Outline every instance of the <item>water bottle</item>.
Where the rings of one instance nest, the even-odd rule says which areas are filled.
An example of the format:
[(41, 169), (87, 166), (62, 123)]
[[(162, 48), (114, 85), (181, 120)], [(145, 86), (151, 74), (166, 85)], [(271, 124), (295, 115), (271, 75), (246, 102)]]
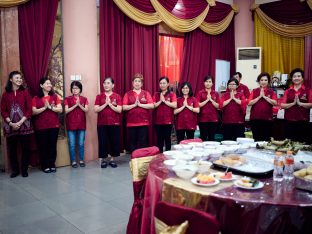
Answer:
[(293, 152), (291, 151), (287, 151), (286, 158), (285, 156), (285, 161), (284, 165), (285, 164), (283, 176), (285, 180), (292, 180), (294, 177), (293, 173), (294, 171), (294, 161)]
[(274, 164), (273, 181), (275, 181), (279, 182), (283, 181), (283, 174), (284, 160), (282, 152), (277, 152), (275, 153)]

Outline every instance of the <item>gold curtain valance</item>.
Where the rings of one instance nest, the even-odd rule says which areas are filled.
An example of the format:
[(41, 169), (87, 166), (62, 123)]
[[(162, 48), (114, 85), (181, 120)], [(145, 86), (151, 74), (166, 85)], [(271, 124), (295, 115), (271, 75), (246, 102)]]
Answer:
[(141, 24), (148, 25), (154, 25), (159, 23), (162, 21), (157, 12), (153, 13), (146, 13), (134, 7), (125, 0), (113, 0), (115, 4), (119, 7), (120, 10), (130, 18), (135, 21)]
[(209, 4), (207, 4), (207, 6), (203, 12), (199, 15), (196, 17), (192, 19), (181, 19), (176, 17), (166, 10), (158, 1), (159, 0), (151, 0), (151, 2), (154, 8), (158, 13), (160, 17), (168, 26), (176, 31), (186, 33), (184, 32), (189, 32), (194, 30), (198, 27), (199, 27), (206, 17), (208, 13), (209, 9)]
[(18, 5), (23, 4), (29, 1), (30, 0), (0, 0), (0, 7), (13, 7)]
[(312, 34), (312, 23), (308, 23), (299, 25), (288, 25), (282, 24), (268, 17), (259, 7), (255, 9), (255, 12), (259, 18), (267, 28), (268, 28), (274, 32), (282, 36), (291, 37), (303, 37)]

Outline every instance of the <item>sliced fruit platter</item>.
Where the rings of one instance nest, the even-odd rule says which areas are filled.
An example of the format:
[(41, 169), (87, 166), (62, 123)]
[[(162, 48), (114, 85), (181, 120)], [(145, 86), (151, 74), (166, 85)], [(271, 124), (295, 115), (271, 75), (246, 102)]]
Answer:
[(259, 189), (263, 187), (264, 185), (264, 183), (256, 179), (248, 177), (242, 177), (242, 178), (237, 180), (234, 182), (235, 186), (240, 187), (238, 188), (249, 189)]
[(220, 181), (213, 176), (212, 175), (198, 174), (197, 176), (191, 179), (191, 182), (196, 185), (208, 187), (206, 186), (212, 186), (216, 185), (220, 183)]
[(273, 138), (271, 138), (270, 142), (264, 144), (258, 145), (257, 146), (258, 149), (274, 150), (275, 151), (285, 152), (290, 150), (295, 152), (295, 153), (299, 151), (299, 150), (306, 151), (312, 151), (312, 145), (305, 145), (304, 143), (292, 141), (288, 139), (280, 140), (276, 140)]
[(217, 173), (212, 173), (211, 176), (213, 176), (213, 177), (218, 179), (222, 181), (231, 181), (236, 179), (237, 177), (237, 176), (232, 174), (232, 172), (215, 172)]

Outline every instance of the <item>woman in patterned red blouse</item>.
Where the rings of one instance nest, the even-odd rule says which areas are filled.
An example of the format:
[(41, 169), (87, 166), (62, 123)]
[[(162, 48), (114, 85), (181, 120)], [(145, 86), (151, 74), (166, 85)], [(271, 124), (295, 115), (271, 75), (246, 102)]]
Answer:
[(72, 95), (65, 98), (64, 102), (66, 117), (66, 127), (68, 135), (69, 152), (70, 154), (71, 164), (73, 168), (77, 168), (79, 166), (76, 162), (76, 138), (78, 141), (79, 163), (80, 167), (85, 167), (84, 158), (84, 146), (85, 142), (86, 122), (86, 113), (88, 110), (88, 98), (81, 96), (82, 88), (82, 84), (78, 81), (73, 81), (70, 86)]
[(197, 113), (199, 113), (199, 105), (198, 101), (193, 95), (191, 84), (187, 82), (183, 82), (181, 86), (180, 92), (180, 96), (177, 100), (177, 109), (174, 110), (174, 114), (176, 115), (176, 127), (177, 139), (178, 143), (183, 140), (185, 139), (185, 134), (187, 139), (193, 139), (197, 124)]
[(250, 125), (255, 141), (269, 141), (272, 134), (272, 126), (273, 116), (272, 107), (277, 104), (277, 98), (275, 92), (269, 88), (270, 80), (270, 76), (267, 72), (263, 72), (257, 77), (257, 81), (260, 87), (252, 90), (249, 98), (248, 105), (251, 106), (250, 121)]
[(41, 164), (42, 168), (45, 173), (56, 172), (56, 168), (55, 163), (57, 155), (57, 143), (59, 128), (60, 127), (59, 118), (58, 114), (62, 112), (61, 100), (59, 98), (54, 92), (53, 87), (51, 81), (46, 77), (40, 78), (39, 85), (40, 83), (39, 95), (34, 97), (32, 100), (32, 112), (35, 117), (35, 132), (37, 140), (37, 146), (38, 146), (41, 159)]
[(149, 110), (154, 108), (153, 100), (149, 92), (142, 89), (143, 83), (143, 75), (138, 73), (133, 76), (132, 80), (133, 90), (128, 91), (125, 95), (123, 99), (123, 110), (126, 111), (126, 118), (129, 140), (129, 147), (130, 153), (136, 149), (141, 148), (148, 146), (148, 126), (150, 125), (149, 118)]
[(30, 119), (32, 114), (31, 109), (31, 98), (27, 90), (24, 89), (22, 75), (19, 71), (12, 71), (9, 75), (8, 81), (1, 99), (1, 114), (4, 121), (4, 135), (7, 141), (7, 146), (12, 172), (10, 176), (12, 178), (18, 176), (20, 170), (18, 161), (17, 156), (17, 147), (19, 141), (22, 149), (21, 168), (21, 173), (24, 178), (28, 176), (29, 151), (30, 139), (30, 134), (33, 133), (33, 130)]
[(212, 76), (207, 75), (204, 79), (204, 83), (205, 89), (201, 90), (198, 92), (196, 97), (199, 102), (200, 112), (198, 116), (198, 123), (200, 131), (200, 137), (203, 141), (207, 141), (208, 140), (212, 141), (214, 140), (214, 136), (217, 131), (219, 123), (219, 116), (218, 112), (220, 99), (219, 94), (212, 89), (213, 84), (213, 80)]
[(160, 92), (155, 93), (153, 97), (155, 108), (154, 122), (157, 136), (157, 145), (160, 151), (163, 152), (164, 142), (165, 144), (166, 151), (171, 150), (171, 135), (172, 127), (174, 119), (174, 110), (177, 106), (177, 100), (176, 96), (174, 92), (170, 91), (169, 84), (169, 79), (166, 77), (160, 77), (159, 82)]
[[(105, 168), (109, 165), (114, 168), (118, 167), (116, 163), (113, 158), (120, 156), (120, 126), (122, 107), (122, 101), (120, 95), (114, 92), (113, 93), (114, 84), (114, 80), (110, 77), (106, 77), (103, 83), (104, 92), (96, 96), (95, 104), (94, 109), (96, 113), (98, 113), (97, 125), (99, 156), (101, 160), (101, 168)], [(108, 158), (108, 154), (112, 155), (111, 156), (109, 161), (105, 160)]]
[(245, 129), (244, 125), (246, 108), (246, 102), (245, 97), (240, 91), (239, 93), (236, 91), (239, 83), (234, 77), (227, 82), (228, 91), (222, 95), (220, 103), (220, 109), (222, 109), (222, 115), (223, 123), (222, 121), (223, 131), (223, 140), (233, 140), (235, 141), (237, 137), (244, 137), (244, 133)]

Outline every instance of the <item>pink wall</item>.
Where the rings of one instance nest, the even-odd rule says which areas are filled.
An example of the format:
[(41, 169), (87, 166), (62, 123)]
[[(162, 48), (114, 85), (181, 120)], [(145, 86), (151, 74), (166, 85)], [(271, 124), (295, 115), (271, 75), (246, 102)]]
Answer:
[(70, 77), (71, 74), (81, 74), (82, 77), (83, 91), (82, 95), (86, 96), (89, 100), (89, 111), (87, 114), (87, 124), (85, 158), (87, 161), (95, 159), (98, 157), (98, 147), (96, 127), (96, 115), (93, 111), (93, 106), (95, 97), (99, 90), (98, 59), (99, 47), (98, 49), (97, 27), (97, 15), (96, 0), (64, 0), (62, 3), (63, 27), (64, 45), (64, 59), (65, 81), (65, 96), (71, 95), (69, 86), (71, 82)]
[(236, 4), (239, 8), (239, 12), (235, 17), (235, 49), (237, 49), (237, 47), (250, 47), (255, 46), (254, 37), (254, 23), (252, 20), (252, 15), (250, 10), (250, 6), (254, 3), (254, 0), (234, 0), (234, 4)]

